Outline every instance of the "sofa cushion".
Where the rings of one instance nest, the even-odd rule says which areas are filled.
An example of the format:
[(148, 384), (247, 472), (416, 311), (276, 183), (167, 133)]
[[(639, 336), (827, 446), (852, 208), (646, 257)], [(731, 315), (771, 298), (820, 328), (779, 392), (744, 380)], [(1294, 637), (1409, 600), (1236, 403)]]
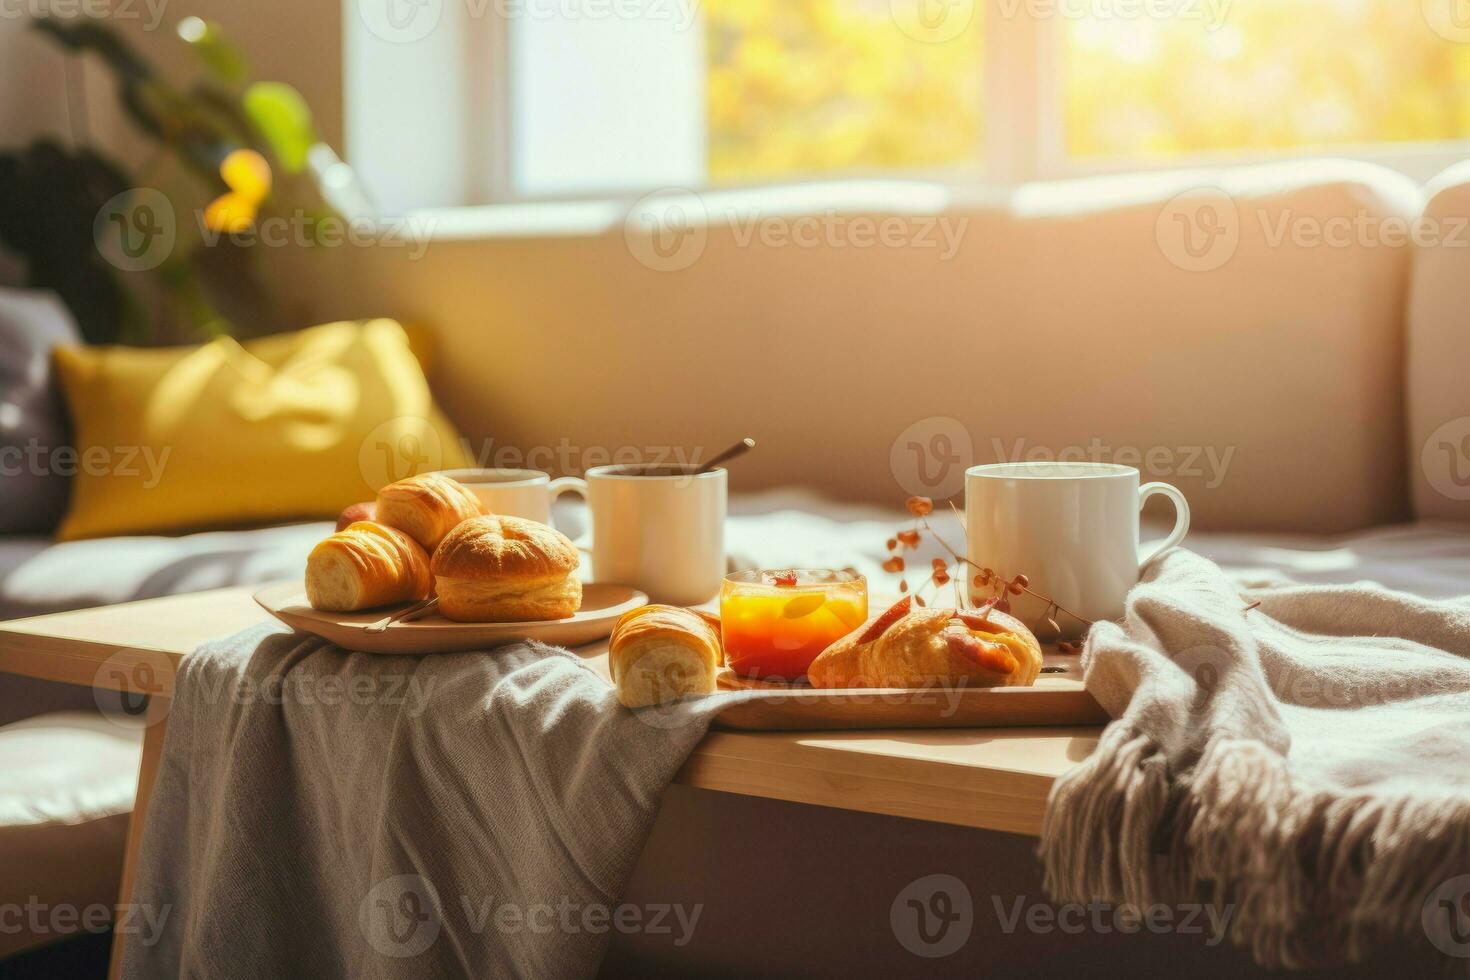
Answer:
[(123, 852), (135, 793), (142, 738), (142, 727), (110, 720), (96, 713), (66, 712), (43, 715), (0, 728), (0, 869), (0, 909), (21, 909), (20, 929), (0, 928), (0, 957), (34, 946), (106, 927), (118, 894)]
[(0, 534), (51, 532), (59, 522), (68, 500), (70, 461), (63, 455), (70, 443), (64, 407), (51, 372), (51, 349), (80, 342), (72, 316), (54, 295), (46, 292), (0, 288), (0, 478), (4, 484), (4, 506), (0, 508)]
[(459, 435), (438, 410), (404, 329), (392, 320), (346, 321), (245, 342), (222, 336), (204, 345), (153, 349), (118, 347), (61, 348), (55, 353), (58, 373), (74, 425), (77, 452), (85, 464), (77, 471), (69, 509), (57, 534), (64, 539), (220, 527), (336, 515), (345, 506), (371, 497), (382, 485), (417, 472), (468, 465)]
[(1467, 327), (1467, 310), (1470, 306), (1470, 161), (1447, 170), (1430, 184), (1417, 247), (1408, 308), (1407, 338), (1408, 462), (1414, 509), (1419, 517), (1470, 522), (1470, 384), (1466, 384), (1470, 361), (1470, 331)]
[(237, 531), (206, 532), (179, 536), (127, 536), (59, 543), (36, 537), (0, 538), (0, 620), (243, 584), (263, 583), (303, 576), (307, 554), (315, 543), (332, 531), (332, 524), (317, 522)]

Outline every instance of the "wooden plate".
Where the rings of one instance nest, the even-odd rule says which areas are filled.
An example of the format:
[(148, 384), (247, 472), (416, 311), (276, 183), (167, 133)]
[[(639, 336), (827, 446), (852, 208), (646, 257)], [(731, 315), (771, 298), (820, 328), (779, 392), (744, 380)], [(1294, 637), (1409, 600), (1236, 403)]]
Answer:
[(740, 730), (808, 730), (910, 728), (1058, 726), (1106, 724), (1110, 719), (1083, 686), (1078, 654), (1060, 654), (1053, 648), (1044, 649), (1044, 672), (1033, 687), (985, 688), (858, 689), (814, 689), (809, 686), (745, 679), (724, 668), (718, 678), (721, 690), (760, 690), (761, 697), (727, 707), (714, 719), (717, 727)]
[(330, 613), (312, 609), (305, 598), (304, 583), (297, 581), (266, 586), (254, 595), (255, 601), (273, 616), (296, 630), (316, 635), (348, 650), (389, 654), (422, 654), (486, 649), (528, 638), (555, 645), (574, 646), (608, 637), (621, 614), (647, 603), (647, 595), (630, 587), (608, 584), (584, 584), (581, 610), (571, 617), (558, 620), (511, 623), (456, 623), (434, 613), (409, 623), (394, 623), (382, 632), (368, 633), (365, 628), (409, 604), (379, 608), (356, 613)]

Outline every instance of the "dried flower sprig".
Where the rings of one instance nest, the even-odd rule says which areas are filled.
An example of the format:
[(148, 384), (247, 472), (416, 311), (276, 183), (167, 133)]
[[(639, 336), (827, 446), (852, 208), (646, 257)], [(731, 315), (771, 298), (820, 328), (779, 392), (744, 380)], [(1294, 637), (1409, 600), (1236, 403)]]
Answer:
[[(882, 564), (885, 571), (900, 575), (899, 589), (902, 594), (912, 594), (917, 605), (925, 607), (924, 591), (932, 587), (935, 594), (947, 584), (953, 584), (957, 609), (971, 608), (967, 590), (960, 586), (967, 578), (978, 594), (990, 593), (989, 597), (974, 608), (994, 608), (1001, 612), (1011, 612), (1010, 597), (1027, 594), (1046, 604), (1044, 612), (1030, 627), (1042, 643), (1058, 641), (1062, 632), (1055, 616), (1064, 615), (1090, 628), (1093, 622), (1067, 609), (1049, 597), (1031, 589), (1029, 577), (1019, 573), (1008, 577), (959, 553), (933, 528), (928, 519), (935, 507), (931, 498), (913, 495), (905, 503), (914, 520), (913, 526), (899, 531), (886, 542), (889, 556)], [(949, 561), (934, 557), (927, 577), (910, 592), (910, 585), (904, 574), (908, 568), (902, 552), (918, 548), (925, 533), (949, 555)], [(1064, 652), (1072, 652), (1080, 647), (1063, 641), (1058, 648)], [(951, 501), (951, 509), (958, 513)]]

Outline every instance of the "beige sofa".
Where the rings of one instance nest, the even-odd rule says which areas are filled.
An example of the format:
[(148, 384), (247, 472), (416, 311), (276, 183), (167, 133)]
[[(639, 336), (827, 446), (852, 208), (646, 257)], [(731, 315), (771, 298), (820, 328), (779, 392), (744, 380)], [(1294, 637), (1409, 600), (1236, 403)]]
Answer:
[[(1470, 331), (1463, 320), (1470, 280), (1470, 166), (1421, 189), (1385, 169), (1328, 161), (1208, 173), (1175, 173), (1026, 187), (996, 203), (963, 203), (889, 189), (849, 210), (919, 223), (940, 215), (965, 225), (957, 252), (834, 244), (808, 248), (749, 239), (713, 194), (699, 262), (665, 271), (639, 263), (618, 225), (601, 234), (437, 244), (415, 264), (399, 251), (335, 252), (316, 266), (322, 301), (341, 315), (393, 312), (446, 325), (438, 389), (475, 446), (702, 447), (751, 433), (761, 444), (732, 474), (731, 552), (740, 562), (856, 564), (874, 572), (899, 501), (926, 479), (942, 490), (962, 463), (1065, 454), (1137, 460), (1147, 476), (1176, 483), (1189, 495), (1199, 530), (1188, 543), (1248, 577), (1280, 573), (1311, 582), (1368, 579), (1437, 596), (1470, 594)], [(111, 902), (130, 795), (137, 733), (92, 715), (52, 714), (0, 729), (0, 861), (23, 872), (0, 879), (0, 901)], [(294, 575), (323, 524), (244, 532), (56, 544), (35, 538), (0, 541), (0, 614), (8, 617)], [(0, 680), (10, 719), (46, 707), (93, 708), (91, 692), (43, 692)], [(0, 935), (0, 954), (57, 936)], [(934, 455), (921, 473), (915, 451)]]

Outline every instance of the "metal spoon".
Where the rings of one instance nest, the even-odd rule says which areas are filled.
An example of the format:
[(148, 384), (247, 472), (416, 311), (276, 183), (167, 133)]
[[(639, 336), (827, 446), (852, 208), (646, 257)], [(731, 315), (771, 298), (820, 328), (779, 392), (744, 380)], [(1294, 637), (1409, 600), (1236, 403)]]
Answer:
[(708, 472), (720, 464), (735, 458), (754, 448), (755, 442), (754, 438), (746, 437), (715, 456), (694, 471), (694, 476)]

